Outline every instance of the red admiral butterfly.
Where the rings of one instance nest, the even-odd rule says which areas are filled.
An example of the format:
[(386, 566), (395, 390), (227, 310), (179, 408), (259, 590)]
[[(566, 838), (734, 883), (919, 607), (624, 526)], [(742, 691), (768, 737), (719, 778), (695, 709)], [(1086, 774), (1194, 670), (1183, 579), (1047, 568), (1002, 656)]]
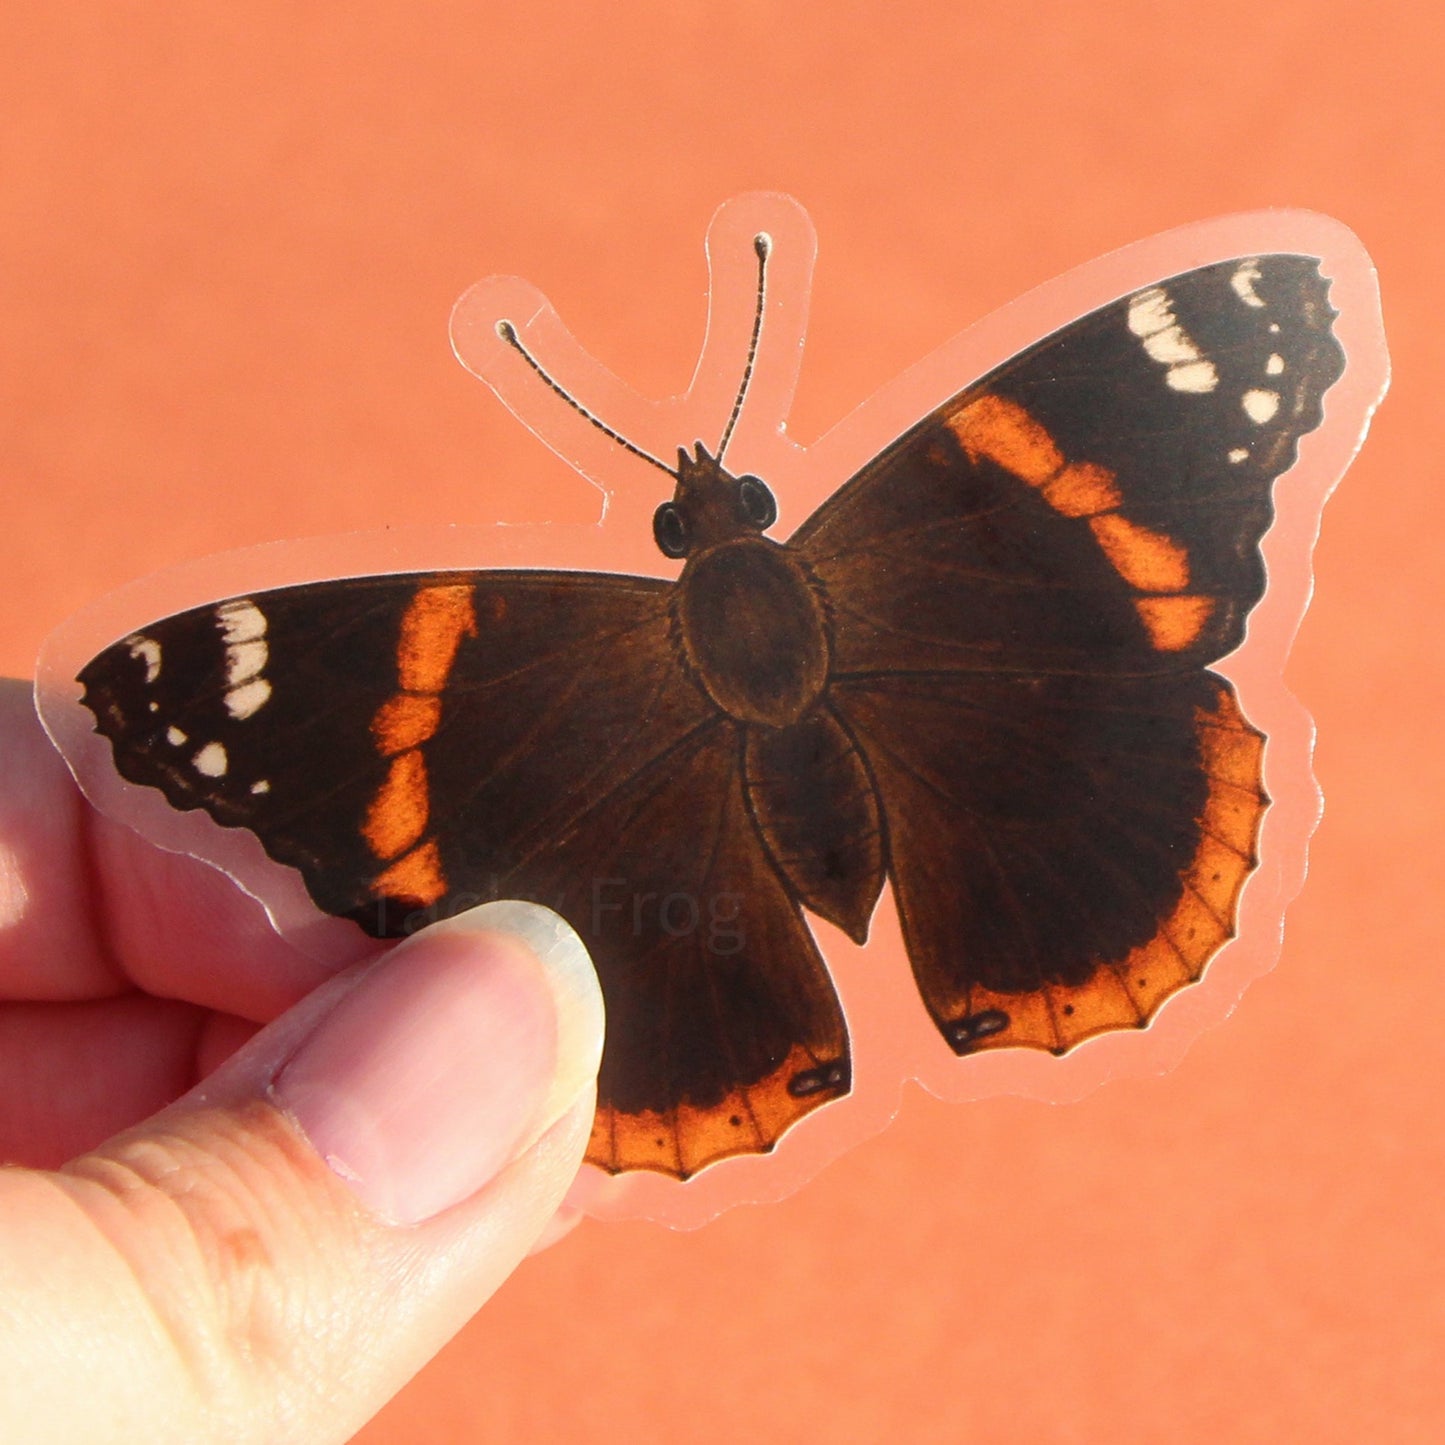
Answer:
[[(386, 938), (483, 898), (526, 898), (558, 908), (588, 943), (607, 997), (608, 1035), (589, 1159), (607, 1171), (654, 1170), (684, 1178), (725, 1155), (766, 1152), (791, 1124), (850, 1091), (849, 1030), (807, 917), (815, 914), (863, 943), (885, 883), (891, 888), (918, 992), (941, 1038), (956, 1055), (1021, 1046), (1060, 1053), (1102, 1031), (1140, 1027), (1231, 938), (1265, 810), (1261, 736), (1212, 664), (1237, 647), (1266, 583), (1259, 545), (1272, 520), (1271, 492), (1343, 369), (1326, 279), (1308, 254), (1240, 254), (1128, 292), (1026, 348), (916, 421), (787, 535), (777, 535), (778, 502), (765, 479), (730, 469), (728, 456), (767, 308), (770, 244), (758, 235), (753, 339), (730, 419), (669, 466), (569, 403), (670, 482), (658, 492), (652, 535), (675, 578), (519, 568), (357, 577), (254, 592), (159, 620), (113, 644), (80, 671), (85, 699), (123, 777), (258, 837), (272, 857), (299, 870), (317, 906)], [(499, 334), (553, 390), (562, 390), (505, 321)]]

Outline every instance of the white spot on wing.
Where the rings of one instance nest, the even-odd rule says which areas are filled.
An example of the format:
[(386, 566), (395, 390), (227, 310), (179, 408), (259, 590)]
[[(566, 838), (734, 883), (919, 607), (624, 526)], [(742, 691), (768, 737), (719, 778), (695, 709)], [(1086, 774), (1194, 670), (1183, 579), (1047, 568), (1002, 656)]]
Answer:
[(1284, 358), (1276, 353), (1268, 357), (1265, 367), (1266, 375), (1274, 376), (1282, 374), (1285, 368)]
[(259, 607), (251, 599), (241, 598), (222, 603), (215, 609), (215, 618), (225, 644), (227, 690), (224, 702), (232, 717), (241, 721), (253, 715), (271, 696), (271, 686), (262, 676), (268, 660), (268, 648), (265, 640), (267, 621)]
[(137, 634), (127, 639), (126, 644), (131, 657), (144, 663), (146, 671), (145, 680), (147, 685), (155, 683), (159, 675), (161, 664), (161, 646), (156, 640)]
[(227, 683), (236, 684), (258, 676), (264, 669), (268, 655), (266, 643), (261, 639), (228, 644), (227, 649)]
[(1166, 382), (1173, 390), (1195, 394), (1208, 394), (1218, 385), (1217, 370), (1179, 324), (1172, 310), (1168, 293), (1161, 287), (1153, 287), (1132, 297), (1128, 305), (1127, 321), (1130, 331), (1142, 341), (1146, 352), (1153, 361), (1167, 368)]
[(1214, 390), (1218, 381), (1217, 373), (1210, 361), (1202, 360), (1171, 366), (1166, 375), (1166, 382), (1171, 389), (1187, 393), (1206, 394)]
[(1255, 290), (1255, 283), (1262, 277), (1258, 259), (1249, 259), (1239, 263), (1230, 279), (1231, 287), (1246, 305), (1256, 308), (1263, 308), (1266, 303)]
[(252, 795), (261, 795), (269, 793), (271, 785), (268, 780), (262, 779), (252, 784), (249, 790)]
[[(1158, 363), (1167, 367), (1198, 362), (1200, 354), (1177, 324), (1172, 324), (1172, 318), (1166, 311), (1166, 325), (1151, 332), (1142, 332), (1135, 328), (1144, 341), (1146, 352)], [(1153, 320), (1152, 313), (1144, 319)]]
[(1281, 401), (1278, 393), (1262, 389), (1252, 389), (1244, 393), (1241, 403), (1246, 414), (1254, 423), (1262, 425), (1268, 422), (1275, 416)]
[(1249, 452), (1247, 448), (1239, 447), (1230, 450), (1228, 454), (1228, 460), (1234, 464), (1239, 464), (1247, 460), (1249, 456)]
[(223, 745), (218, 742), (209, 742), (196, 752), (192, 760), (194, 768), (204, 776), (216, 778), (225, 775), (228, 765), (228, 758)]
[(166, 739), (171, 745), (179, 747), (185, 743), (188, 739), (188, 735), (179, 728), (173, 725), (167, 728)]
[(241, 598), (220, 604), (216, 609), (216, 620), (228, 644), (246, 642), (264, 637), (267, 627), (265, 616), (251, 599)]
[(1162, 331), (1175, 323), (1167, 294), (1162, 287), (1152, 287), (1131, 298), (1128, 311), (1128, 325), (1132, 333), (1142, 338)]
[(243, 720), (252, 716), (269, 699), (272, 690), (270, 682), (263, 678), (255, 677), (229, 690), (225, 696), (225, 706), (235, 720)]

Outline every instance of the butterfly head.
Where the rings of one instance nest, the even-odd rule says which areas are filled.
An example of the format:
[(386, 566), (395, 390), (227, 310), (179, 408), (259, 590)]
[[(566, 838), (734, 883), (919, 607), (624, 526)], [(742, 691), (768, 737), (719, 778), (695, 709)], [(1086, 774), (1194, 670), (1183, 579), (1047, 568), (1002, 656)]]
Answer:
[(682, 558), (708, 547), (765, 531), (777, 519), (777, 502), (768, 486), (754, 475), (734, 476), (698, 442), (693, 456), (679, 448), (675, 495), (656, 509), (654, 516), (654, 536), (660, 550), (669, 558)]

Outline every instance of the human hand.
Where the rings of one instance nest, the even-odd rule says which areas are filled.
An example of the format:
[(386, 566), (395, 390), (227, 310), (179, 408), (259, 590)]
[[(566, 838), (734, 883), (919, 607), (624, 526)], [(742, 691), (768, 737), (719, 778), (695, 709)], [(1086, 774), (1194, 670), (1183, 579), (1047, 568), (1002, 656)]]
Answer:
[(0, 682), (0, 1157), (16, 1166), (0, 1171), (0, 1436), (9, 1441), (327, 1442), (347, 1439), (467, 1320), (529, 1251), (566, 1231), (559, 1205), (580, 1163), (590, 1126), (603, 1026), (601, 994), (580, 940), (552, 913), (529, 904), (493, 904), (432, 927), (384, 955), (362, 942), (329, 969), (280, 940), (257, 905), (206, 864), (160, 851), (88, 807), (37, 723), (26, 686)]

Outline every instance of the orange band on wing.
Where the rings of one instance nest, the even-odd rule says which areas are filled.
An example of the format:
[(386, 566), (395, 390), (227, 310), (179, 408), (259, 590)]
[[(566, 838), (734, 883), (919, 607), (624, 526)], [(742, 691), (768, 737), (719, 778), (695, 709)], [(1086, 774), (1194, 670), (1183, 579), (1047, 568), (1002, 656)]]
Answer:
[(1039, 490), (1049, 504), (1062, 515), (1072, 518), (1091, 517), (1117, 509), (1123, 503), (1113, 475), (1107, 468), (1086, 462), (1067, 464), (1055, 475), (1040, 484)]
[(1018, 404), (987, 393), (966, 404), (946, 418), (946, 423), (970, 457), (985, 456), (1031, 485), (1041, 487), (1064, 468), (1065, 459), (1047, 429)]
[(440, 721), (441, 702), (439, 697), (398, 692), (379, 709), (372, 722), (372, 732), (380, 755), (389, 757), (419, 746), (434, 734)]
[(372, 895), (433, 902), (447, 890), (436, 842), (422, 842), (431, 812), (428, 772), (421, 746), (434, 736), (441, 721), (441, 698), (463, 637), (477, 635), (472, 585), (464, 583), (443, 583), (421, 587), (412, 598), (401, 620), (397, 648), (398, 691), (378, 708), (370, 726), (378, 755), (391, 759), (386, 778), (372, 800), (360, 833), (376, 859), (398, 861), (372, 881)]
[(1169, 652), (1186, 650), (1199, 636), (1212, 615), (1215, 603), (1213, 598), (1199, 594), (1138, 598), (1133, 605), (1149, 633), (1152, 644), (1158, 651)]
[(433, 903), (443, 896), (447, 888), (436, 842), (427, 842), (404, 856), (372, 882), (373, 896), (402, 899), (424, 905)]
[(1156, 595), (1135, 600), (1136, 610), (1156, 651), (1184, 651), (1198, 640), (1214, 612), (1214, 598), (1187, 593), (1190, 571), (1188, 550), (1174, 539), (1122, 516), (1123, 499), (1115, 477), (1107, 468), (1087, 461), (1068, 462), (1046, 428), (1018, 403), (990, 393), (974, 398), (945, 417), (945, 422), (972, 461), (985, 457), (1036, 489), (1053, 510), (1070, 519), (1087, 519), (1100, 548), (1121, 579), (1135, 591)]
[(385, 782), (371, 801), (362, 830), (363, 836), (374, 856), (381, 859), (394, 858), (420, 838), (426, 826), (429, 813), (429, 792), (425, 761), (420, 751), (408, 751), (392, 759)]
[(398, 679), (402, 691), (438, 694), (445, 686), (463, 636), (475, 636), (477, 631), (472, 586), (465, 584), (446, 584), (421, 588), (414, 597), (403, 618), (398, 649)]
[(1188, 551), (1166, 536), (1129, 520), (1116, 512), (1089, 518), (1090, 527), (1110, 563), (1129, 585), (1139, 591), (1155, 593), (1181, 593), (1189, 584)]

